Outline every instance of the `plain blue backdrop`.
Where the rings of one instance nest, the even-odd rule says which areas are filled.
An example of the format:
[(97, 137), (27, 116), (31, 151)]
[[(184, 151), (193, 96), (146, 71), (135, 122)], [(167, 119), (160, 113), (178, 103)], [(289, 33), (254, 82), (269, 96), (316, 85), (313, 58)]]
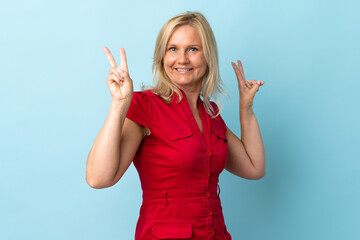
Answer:
[(230, 1), (67, 1), (38, 1), (6, 1), (1, 4), (0, 13), (0, 135), (0, 239), (32, 239), (36, 240), (59, 239), (133, 239), (141, 201), (141, 188), (136, 170), (132, 164), (119, 183), (110, 188), (98, 190), (90, 188), (85, 181), (86, 158), (94, 140), (102, 126), (109, 110), (111, 98), (106, 82), (110, 66), (101, 47), (107, 46), (119, 62), (119, 47), (124, 47), (127, 53), (129, 69), (136, 90), (140, 90), (141, 84), (152, 84), (151, 65), (156, 36), (164, 23), (172, 16), (188, 10), (199, 11), (207, 17), (214, 31), (219, 49), (221, 74), (231, 100), (224, 98), (223, 118), (229, 127), (240, 137), (237, 82), (230, 61), (242, 60), (246, 78), (266, 81), (255, 97), (253, 108), (259, 122), (266, 150), (266, 175), (262, 180), (253, 181), (240, 178), (225, 171), (220, 176), (221, 196), (226, 225), (234, 240), (240, 239), (255, 240), (360, 239), (360, 206), (359, 109), (360, 5), (358, 1), (311, 1), (307, 0), (285, 1), (248, 0)]

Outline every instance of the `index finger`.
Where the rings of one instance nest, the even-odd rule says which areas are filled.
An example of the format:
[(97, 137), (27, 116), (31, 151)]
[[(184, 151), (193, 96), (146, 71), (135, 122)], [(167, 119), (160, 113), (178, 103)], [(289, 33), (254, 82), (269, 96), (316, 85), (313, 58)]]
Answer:
[(126, 55), (124, 48), (120, 48), (119, 53), (120, 51), (120, 67), (127, 72), (128, 72), (127, 62)]
[(111, 53), (107, 47), (103, 47), (103, 51), (104, 51), (111, 66), (112, 67), (117, 67), (115, 60), (113, 57)]
[(245, 77), (243, 69), (242, 64), (240, 60), (236, 61), (238, 62), (238, 67), (239, 65), (240, 72), (244, 80), (246, 80)]
[(244, 84), (244, 81), (240, 72), (240, 71), (235, 63), (232, 62), (231, 64), (232, 64), (234, 70), (237, 77), (238, 81), (240, 85)]

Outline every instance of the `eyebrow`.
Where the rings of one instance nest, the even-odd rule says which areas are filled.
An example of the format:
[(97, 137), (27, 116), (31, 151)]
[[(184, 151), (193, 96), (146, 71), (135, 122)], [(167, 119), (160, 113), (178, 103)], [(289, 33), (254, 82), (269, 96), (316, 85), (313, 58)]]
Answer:
[[(196, 44), (192, 44), (187, 47), (199, 47), (200, 49), (201, 46)], [(178, 46), (175, 44), (169, 44), (166, 46)]]

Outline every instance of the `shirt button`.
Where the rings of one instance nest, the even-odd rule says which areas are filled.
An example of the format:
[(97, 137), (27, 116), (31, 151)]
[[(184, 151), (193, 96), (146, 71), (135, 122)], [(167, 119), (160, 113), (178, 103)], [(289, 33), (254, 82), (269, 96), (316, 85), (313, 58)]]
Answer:
[(212, 236), (214, 235), (214, 230), (212, 229), (208, 231), (208, 234)]
[(209, 177), (210, 176), (210, 172), (209, 171), (205, 171), (204, 173), (205, 177)]
[(209, 198), (210, 196), (210, 192), (205, 192), (205, 197)]
[(208, 209), (207, 212), (208, 215), (212, 215), (212, 210), (210, 209)]
[(211, 151), (207, 150), (206, 152), (206, 156), (211, 156)]

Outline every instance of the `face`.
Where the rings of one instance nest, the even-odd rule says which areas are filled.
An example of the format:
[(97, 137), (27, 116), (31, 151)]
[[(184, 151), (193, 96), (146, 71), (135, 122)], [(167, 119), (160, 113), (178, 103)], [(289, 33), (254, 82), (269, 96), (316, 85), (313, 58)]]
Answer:
[(175, 29), (168, 42), (164, 57), (164, 67), (167, 75), (175, 86), (197, 87), (201, 87), (202, 80), (207, 68), (207, 63), (204, 55), (200, 36), (196, 28), (189, 25), (184, 25)]

